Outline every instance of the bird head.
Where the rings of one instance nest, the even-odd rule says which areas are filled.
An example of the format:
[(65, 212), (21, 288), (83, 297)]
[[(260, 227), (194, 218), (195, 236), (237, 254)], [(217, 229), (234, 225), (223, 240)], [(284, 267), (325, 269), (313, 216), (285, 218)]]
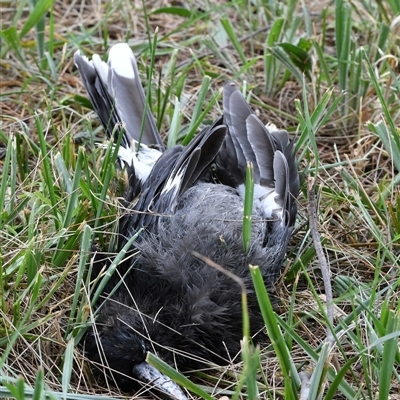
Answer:
[[(146, 361), (149, 345), (143, 334), (134, 330), (124, 319), (119, 319), (113, 322), (119, 324), (118, 329), (111, 325), (108, 333), (107, 329), (101, 329), (101, 334), (95, 333), (96, 329), (94, 325), (88, 332), (85, 341), (85, 352), (89, 358), (93, 360), (102, 370), (105, 369), (106, 375), (116, 383), (124, 391), (131, 391), (140, 387), (144, 384), (154, 391), (163, 393), (174, 399), (183, 400), (188, 400), (181, 388), (174, 382)], [(112, 331), (112, 334), (107, 334)]]

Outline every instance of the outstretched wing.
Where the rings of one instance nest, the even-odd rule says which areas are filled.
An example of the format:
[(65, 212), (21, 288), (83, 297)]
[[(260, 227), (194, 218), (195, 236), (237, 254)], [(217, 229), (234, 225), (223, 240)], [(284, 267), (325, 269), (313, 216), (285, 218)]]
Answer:
[[(130, 146), (132, 140), (142, 143), (148, 146), (157, 145), (162, 151), (164, 148), (163, 143), (157, 129), (153, 118), (146, 104), (146, 99), (139, 76), (136, 60), (132, 51), (127, 43), (119, 43), (110, 48), (108, 63), (101, 60), (96, 53), (91, 60), (81, 55), (79, 51), (74, 54), (74, 61), (77, 66), (96, 112), (99, 116), (108, 133), (109, 137), (112, 137), (116, 124), (120, 124), (124, 131), (124, 147)], [(141, 129), (143, 117), (144, 121), (143, 132)]]
[[(130, 167), (131, 176), (130, 180), (131, 186), (140, 188), (141, 183), (147, 179), (154, 164), (161, 155), (164, 147), (152, 116), (146, 104), (145, 95), (140, 81), (136, 62), (133, 52), (126, 43), (120, 43), (115, 45), (110, 49), (108, 63), (102, 61), (96, 53), (90, 60), (77, 51), (74, 56), (74, 60), (90, 98), (91, 102), (105, 129), (109, 139), (116, 139), (116, 136), (122, 135), (121, 145), (119, 149), (118, 156), (122, 165), (126, 164)], [(148, 147), (154, 144), (157, 148)]]

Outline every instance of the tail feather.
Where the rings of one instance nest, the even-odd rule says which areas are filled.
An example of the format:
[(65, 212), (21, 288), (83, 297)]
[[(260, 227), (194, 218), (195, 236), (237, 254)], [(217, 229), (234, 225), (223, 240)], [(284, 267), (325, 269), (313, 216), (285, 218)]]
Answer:
[[(108, 91), (103, 79), (105, 74), (103, 68), (97, 69), (92, 61), (89, 60), (86, 56), (82, 55), (77, 51), (74, 56), (74, 61), (79, 71), (81, 78), (90, 98), (92, 104), (104, 127), (105, 127), (108, 137), (112, 138), (114, 127), (121, 125), (121, 120), (119, 116), (116, 112), (112, 112), (114, 102)], [(123, 138), (122, 144), (126, 147), (130, 146), (129, 141), (124, 136)]]
[[(127, 43), (120, 43), (115, 45), (110, 49), (108, 63), (109, 70), (108, 77), (108, 89), (112, 96), (115, 100), (116, 108), (121, 118), (127, 133), (131, 139), (150, 146), (155, 144), (160, 150), (164, 149), (163, 143), (149, 109), (146, 104), (146, 98), (139, 76), (136, 60), (132, 51)], [(141, 132), (142, 120), (144, 117), (144, 125), (143, 132)]]
[[(148, 146), (155, 145), (162, 151), (164, 147), (153, 118), (146, 104), (145, 94), (142, 87), (134, 54), (126, 43), (120, 43), (115, 45), (110, 49), (108, 63), (102, 61), (98, 55), (94, 55), (91, 61), (81, 55), (79, 51), (75, 53), (74, 60), (77, 66), (96, 112), (99, 116), (110, 138), (114, 135), (116, 124), (120, 124), (122, 129), (117, 129), (118, 135), (123, 130), (124, 137), (122, 142), (124, 147), (129, 148), (132, 141), (142, 143)], [(143, 117), (144, 119), (143, 131), (141, 130)]]
[[(133, 53), (126, 43), (115, 44), (110, 50), (108, 63), (102, 61), (98, 55), (94, 54), (91, 61), (77, 51), (73, 57), (88, 93), (93, 106), (105, 129), (109, 139), (115, 139), (116, 135), (122, 135), (121, 145), (118, 155), (122, 165), (127, 164), (134, 173), (139, 184), (147, 179), (154, 164), (161, 155), (164, 147), (153, 118), (146, 104), (145, 94), (140, 81), (136, 61)], [(157, 149), (148, 146), (155, 145)]]

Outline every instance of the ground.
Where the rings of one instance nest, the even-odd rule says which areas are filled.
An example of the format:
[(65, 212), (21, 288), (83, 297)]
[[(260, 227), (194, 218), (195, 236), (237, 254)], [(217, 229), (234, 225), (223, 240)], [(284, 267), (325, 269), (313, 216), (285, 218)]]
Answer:
[[(112, 241), (121, 187), (120, 174), (95, 144), (105, 136), (94, 113), (88, 108), (87, 96), (73, 63), (74, 51), (105, 55), (110, 45), (127, 40), (137, 56), (144, 86), (150, 85), (152, 111), (163, 136), (180, 140), (194, 123), (204, 124), (221, 114), (220, 88), (228, 78), (242, 87), (260, 118), (288, 130), (296, 145), (302, 188), (299, 200), (299, 216), (277, 292), (280, 304), (272, 315), (268, 332), (283, 339), (277, 347), (266, 344), (261, 349), (261, 361), (247, 360), (224, 370), (188, 376), (213, 396), (251, 396), (256, 385), (261, 398), (299, 398), (299, 371), (313, 372), (309, 398), (400, 399), (399, 366), (400, 199), (399, 194), (400, 149), (399, 4), (396, 0), (383, 2), (338, 0), (329, 2), (265, 1), (118, 1), (108, 2), (33, 0), (1, 3), (2, 27), (0, 39), (1, 102), (0, 131), (0, 204), (2, 212), (0, 219), (0, 395), (20, 399), (50, 391), (54, 396), (87, 399), (89, 395), (123, 396), (116, 388), (96, 386), (78, 345), (90, 313), (90, 287), (86, 280), (87, 256), (94, 237), (103, 247)], [(323, 259), (315, 257), (318, 240), (311, 237), (312, 230), (319, 234), (330, 271), (334, 303), (333, 346), (325, 345), (329, 320), (326, 314), (327, 285), (322, 280)], [(317, 225), (309, 224), (310, 202), (309, 182), (315, 178)]]

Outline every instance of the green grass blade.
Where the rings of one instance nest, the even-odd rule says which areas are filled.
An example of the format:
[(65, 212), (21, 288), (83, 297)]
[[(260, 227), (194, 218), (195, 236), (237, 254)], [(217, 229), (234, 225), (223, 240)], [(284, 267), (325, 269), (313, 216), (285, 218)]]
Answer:
[(333, 400), (337, 394), (337, 391), (339, 386), (344, 380), (345, 376), (351, 368), (353, 364), (359, 360), (359, 355), (356, 355), (347, 361), (346, 363), (337, 373), (333, 380), (330, 383), (327, 391), (324, 397), (324, 400)]
[(247, 62), (247, 58), (245, 55), (243, 51), (242, 45), (239, 40), (236, 34), (236, 32), (228, 18), (222, 18), (220, 21), (228, 36), (231, 41), (231, 42), (240, 58), (242, 63), (244, 64)]
[(364, 49), (363, 51), (362, 49), (364, 61), (366, 62), (368, 71), (377, 95), (381, 104), (382, 108), (384, 114), (392, 136), (394, 143), (396, 144), (395, 149), (398, 154), (400, 151), (400, 138), (394, 122), (392, 116), (392, 114), (389, 109), (386, 101), (380, 84), (373, 68)]
[(20, 39), (17, 32), (16, 27), (12, 26), (7, 29), (3, 30), (0, 31), (0, 36), (6, 41), (8, 45), (15, 53), (19, 59), (23, 64), (24, 65), (26, 65), (25, 57), (20, 43)]
[(41, 400), (43, 399), (44, 385), (44, 372), (42, 367), (39, 367), (35, 382), (34, 389), (32, 397), (32, 400)]
[(123, 134), (118, 134), (117, 142), (113, 145), (109, 145), (106, 152), (100, 173), (102, 183), (102, 187), (99, 199), (96, 200), (97, 207), (95, 220), (94, 229), (98, 228), (102, 220), (102, 214), (110, 183), (114, 174), (116, 162), (118, 155), (118, 151), (122, 140)]
[(176, 145), (176, 143), (180, 127), (181, 119), (182, 118), (181, 114), (181, 110), (180, 103), (178, 99), (179, 98), (175, 98), (175, 104), (173, 116), (171, 122), (171, 124), (168, 135), (167, 146), (168, 149), (171, 148)]
[(191, 140), (194, 136), (197, 130), (201, 124), (204, 120), (206, 116), (215, 104), (220, 97), (221, 96), (222, 90), (220, 90), (212, 97), (210, 101), (208, 101), (206, 106), (204, 110), (199, 116), (195, 122), (190, 125), (190, 128), (182, 141), (182, 145), (186, 145), (190, 143)]
[(211, 79), (207, 76), (205, 76), (202, 83), (201, 87), (198, 93), (196, 102), (191, 118), (192, 118), (189, 127), (189, 131), (191, 131), (193, 127), (198, 120), (202, 113), (202, 109), (205, 103), (206, 98), (208, 91)]
[[(30, 388), (29, 386), (25, 386), (23, 378), (16, 379), (8, 378), (10, 383), (6, 382), (2, 382), (4, 386), (0, 386), (0, 398), (7, 398), (12, 397), (17, 400), (26, 400), (33, 399), (33, 393), (34, 389)], [(118, 400), (112, 397), (106, 396), (84, 394), (68, 393), (68, 400)], [(42, 400), (43, 398), (51, 400), (61, 400), (61, 393), (56, 392), (45, 389), (40, 399)]]
[(315, 50), (316, 50), (318, 61), (320, 65), (321, 71), (320, 75), (319, 86), (323, 81), (328, 87), (332, 87), (333, 85), (331, 78), (331, 72), (328, 66), (326, 57), (325, 56), (323, 52), (323, 50), (320, 44), (316, 41), (314, 41), (313, 44)]
[(271, 48), (269, 48), (270, 53), (278, 60), (282, 63), (283, 66), (287, 68), (290, 73), (296, 78), (299, 83), (303, 82), (302, 74), (301, 74), (296, 66), (284, 50), (279, 46), (275, 46)]
[[(94, 294), (91, 298), (92, 307), (96, 304), (103, 291), (105, 286), (117, 268), (119, 264), (124, 258), (134, 242), (137, 238), (140, 235), (141, 231), (139, 231), (130, 238), (121, 250), (115, 257), (112, 262), (110, 266), (109, 266), (105, 275), (97, 286)], [(115, 290), (118, 288), (114, 288), (114, 292)], [(111, 295), (113, 293), (113, 292), (109, 294)]]
[(2, 210), (0, 221), (0, 229), (4, 228), (3, 227), (5, 217), (4, 214), (6, 210), (6, 195), (8, 188), (8, 184), (10, 177), (10, 167), (12, 151), (14, 143), (14, 139), (8, 140), (7, 149), (5, 155), (1, 180), (0, 193), (0, 210)]
[(248, 163), (246, 169), (245, 191), (244, 206), (244, 210), (242, 230), (243, 240), (243, 247), (246, 254), (250, 247), (251, 242), (252, 228), (252, 216), (253, 212), (254, 192), (254, 169), (252, 163)]
[(324, 389), (324, 383), (329, 364), (329, 358), (330, 346), (328, 343), (324, 343), (319, 354), (318, 360), (314, 369), (311, 380), (310, 387), (310, 391), (308, 396), (308, 400), (316, 400), (321, 398), (321, 393)]
[(38, 0), (33, 9), (30, 13), (28, 18), (25, 22), (19, 34), (19, 39), (21, 40), (34, 26), (38, 25), (42, 18), (54, 4), (55, 0)]
[(368, 122), (367, 125), (370, 131), (379, 137), (382, 142), (385, 149), (391, 157), (393, 163), (398, 171), (400, 171), (400, 148), (396, 142), (396, 132), (393, 136), (387, 127), (385, 121), (381, 121), (377, 123)]
[(68, 394), (70, 385), (73, 367), (74, 351), (74, 349), (75, 345), (73, 340), (70, 340), (67, 345), (64, 355), (63, 369), (62, 378), (62, 383), (63, 399), (65, 400), (69, 398)]
[[(39, 60), (43, 68), (43, 62), (45, 62), (44, 54), (45, 52), (45, 18), (43, 15), (35, 24), (36, 38), (36, 42), (39, 56)], [(30, 0), (31, 6), (31, 8), (33, 11), (39, 0)]]
[(148, 112), (152, 113), (152, 109), (151, 84), (154, 69), (155, 57), (155, 53), (157, 46), (158, 29), (156, 29), (151, 47), (151, 52), (150, 65), (148, 71), (148, 84), (146, 90), (146, 102), (148, 106), (144, 108), (144, 110), (141, 123), (139, 139), (138, 142), (141, 143), (142, 137), (144, 130), (146, 119), (150, 119), (153, 118), (153, 115), (147, 115)]
[(286, 344), (285, 338), (280, 329), (267, 292), (263, 280), (261, 273), (258, 266), (250, 266), (250, 270), (259, 305), (270, 340), (280, 364), (285, 382), (285, 399), (297, 399), (297, 390), (300, 380), (296, 369), (292, 361), (291, 356)]
[(256, 400), (260, 398), (259, 393), (257, 381), (257, 373), (260, 367), (260, 352), (258, 348), (254, 348), (250, 345), (250, 341), (246, 338), (245, 341), (242, 352), (242, 356), (244, 363), (243, 371), (244, 379), (246, 383), (246, 392), (248, 400)]
[[(352, 28), (352, 10), (350, 5), (343, 0), (336, 0), (335, 9), (335, 23), (336, 45), (336, 52), (338, 64), (339, 76), (339, 86), (341, 90), (346, 92), (348, 89), (348, 80), (350, 65), (351, 30)], [(342, 109), (345, 115), (347, 115), (347, 94), (343, 98), (344, 105)]]
[[(277, 67), (277, 61), (270, 51), (266, 51), (264, 61), (265, 77), (266, 93), (271, 94), (275, 87), (275, 80), (279, 71)], [(266, 45), (267, 49), (272, 48), (276, 45), (281, 36), (282, 29), (284, 25), (284, 18), (277, 18), (273, 23), (267, 37)]]
[[(379, 400), (385, 400), (389, 398), (391, 384), (394, 367), (396, 356), (399, 352), (398, 345), (398, 336), (392, 338), (385, 341), (382, 356), (381, 364), (381, 368), (379, 372)], [(399, 334), (400, 330), (400, 316), (398, 312), (389, 311), (388, 316), (388, 320), (386, 324), (386, 334), (395, 333)]]
[[(305, 341), (279, 316), (275, 314), (275, 317), (279, 325), (285, 332), (291, 336), (294, 341), (301, 347), (314, 362), (318, 362), (319, 354)], [(339, 387), (340, 391), (345, 395), (347, 399), (352, 400), (356, 397), (356, 393), (352, 386), (344, 379), (340, 382)], [(331, 367), (328, 372), (328, 376), (331, 381), (336, 375), (336, 371)], [(298, 385), (301, 382), (297, 376), (297, 378)]]
[(78, 156), (73, 178), (72, 187), (71, 185), (68, 192), (69, 196), (62, 225), (62, 228), (68, 228), (72, 221), (73, 215), (76, 211), (78, 204), (79, 194), (78, 190), (80, 182), (84, 154), (83, 149), (79, 149)]
[(72, 303), (69, 317), (68, 326), (65, 333), (65, 337), (68, 338), (70, 331), (74, 328), (74, 323), (79, 323), (81, 322), (78, 317), (75, 321), (75, 316), (81, 292), (80, 289), (82, 285), (84, 274), (85, 274), (89, 256), (90, 254), (91, 241), (92, 237), (92, 230), (89, 225), (85, 225), (83, 232), (82, 240), (80, 250), (80, 256), (78, 269), (78, 273), (76, 278), (75, 291)]
[(48, 192), (53, 214), (54, 214), (54, 222), (58, 231), (60, 228), (59, 218), (56, 205), (57, 205), (57, 201), (55, 191), (55, 183), (54, 183), (51, 171), (51, 167), (45, 134), (40, 120), (38, 116), (36, 114), (35, 119), (37, 131), (39, 138), (42, 160), (42, 170), (43, 176)]
[(185, 388), (191, 392), (196, 394), (206, 400), (214, 400), (214, 398), (206, 392), (183, 375), (181, 374), (166, 363), (151, 353), (149, 351), (147, 354), (146, 361), (151, 365), (170, 378), (175, 382), (181, 386)]

